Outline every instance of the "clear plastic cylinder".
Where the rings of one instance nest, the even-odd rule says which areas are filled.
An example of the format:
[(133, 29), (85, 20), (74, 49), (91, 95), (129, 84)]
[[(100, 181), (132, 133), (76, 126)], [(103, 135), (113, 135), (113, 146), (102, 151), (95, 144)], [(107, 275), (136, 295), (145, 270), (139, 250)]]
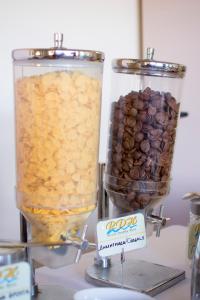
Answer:
[(179, 114), (182, 78), (176, 77), (165, 76), (165, 74), (147, 74), (137, 74), (129, 72), (122, 72), (114, 70), (112, 74), (112, 85), (111, 108), (109, 135), (107, 158), (105, 181), (105, 187), (111, 199), (116, 207), (126, 211), (133, 211), (146, 208), (153, 208), (169, 192), (170, 178), (178, 118)]
[(188, 237), (188, 247), (187, 256), (190, 261), (191, 262), (193, 258), (197, 244), (199, 235), (200, 233), (200, 198), (199, 196), (194, 199), (191, 199), (190, 204), (189, 224)]
[(14, 83), (15, 95), (16, 131), (17, 203), (18, 207), (31, 225), (32, 240), (39, 242), (52, 242), (63, 241), (70, 235), (75, 235), (96, 205), (97, 181), (98, 153), (99, 149), (99, 134), (101, 99), (103, 63), (98, 61), (89, 61), (58, 58), (60, 59), (27, 59), (14, 61)]

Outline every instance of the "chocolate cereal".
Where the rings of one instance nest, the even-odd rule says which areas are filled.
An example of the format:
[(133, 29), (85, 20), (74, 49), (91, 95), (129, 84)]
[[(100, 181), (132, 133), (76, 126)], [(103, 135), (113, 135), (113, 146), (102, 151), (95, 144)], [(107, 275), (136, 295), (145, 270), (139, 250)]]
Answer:
[(175, 98), (168, 92), (163, 92), (155, 91), (148, 87), (145, 90), (137, 92), (133, 91), (126, 95), (119, 98), (118, 101), (114, 102), (112, 108), (110, 133), (109, 140), (109, 151), (106, 175), (105, 180), (106, 188), (111, 198), (117, 207), (131, 211), (144, 208), (150, 204), (153, 200), (161, 197), (167, 194), (169, 185), (170, 173), (172, 162), (179, 108), (179, 104)]

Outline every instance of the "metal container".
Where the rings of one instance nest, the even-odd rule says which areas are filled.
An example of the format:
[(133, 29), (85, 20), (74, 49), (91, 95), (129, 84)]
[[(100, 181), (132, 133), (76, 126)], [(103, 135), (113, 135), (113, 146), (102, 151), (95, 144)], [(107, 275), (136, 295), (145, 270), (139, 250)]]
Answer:
[(71, 49), (62, 47), (63, 34), (57, 33), (54, 36), (54, 48), (18, 49), (13, 51), (14, 81), (16, 117), (17, 200), (17, 206), (31, 225), (31, 232), (32, 240), (39, 243), (52, 242), (60, 242), (76, 234), (90, 213), (96, 207), (97, 179), (97, 169), (99, 145), (99, 133), (103, 68), (104, 54), (98, 51)]
[(26, 254), (24, 249), (22, 248), (1, 248), (0, 246), (0, 266), (2, 266), (7, 265), (24, 261), (26, 261)]
[(156, 204), (169, 192), (170, 177), (176, 133), (177, 122), (179, 114), (181, 86), (185, 72), (185, 67), (179, 64), (166, 62), (157, 61), (153, 59), (154, 49), (148, 47), (146, 59), (115, 59), (112, 64), (113, 74), (112, 73), (113, 80), (111, 102), (111, 111), (109, 137), (106, 169), (105, 182), (105, 187), (109, 195), (116, 207), (126, 211), (133, 211), (146, 208), (154, 208)]

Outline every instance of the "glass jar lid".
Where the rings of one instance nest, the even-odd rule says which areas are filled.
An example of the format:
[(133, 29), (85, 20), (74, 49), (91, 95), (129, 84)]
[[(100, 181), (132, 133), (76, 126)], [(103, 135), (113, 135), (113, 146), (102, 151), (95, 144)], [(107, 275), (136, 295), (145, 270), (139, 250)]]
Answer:
[(200, 216), (200, 197), (199, 199), (191, 200), (190, 207), (192, 213), (196, 215)]
[(90, 50), (72, 49), (64, 48), (63, 45), (63, 34), (61, 33), (54, 33), (54, 47), (50, 48), (44, 48), (16, 49), (12, 51), (12, 57), (14, 61), (22, 60), (37, 59), (65, 59), (82, 60), (96, 62), (103, 62), (104, 60), (104, 53), (102, 52)]
[(119, 73), (135, 74), (140, 75), (154, 76), (165, 77), (179, 78), (183, 78), (185, 74), (186, 68), (184, 65), (175, 63), (158, 61), (154, 60), (153, 59), (154, 52), (154, 48), (147, 48), (147, 58), (145, 59), (133, 59), (121, 58), (113, 60), (112, 65), (113, 71)]
[(190, 209), (193, 214), (200, 216), (200, 193), (198, 192), (192, 192), (185, 194), (183, 197), (184, 200), (190, 200)]

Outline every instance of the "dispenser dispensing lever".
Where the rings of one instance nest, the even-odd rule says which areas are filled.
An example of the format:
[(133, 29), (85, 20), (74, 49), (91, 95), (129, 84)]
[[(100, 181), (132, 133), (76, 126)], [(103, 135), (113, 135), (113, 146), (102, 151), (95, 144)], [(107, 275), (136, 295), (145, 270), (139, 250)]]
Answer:
[(82, 234), (80, 240), (77, 244), (78, 251), (75, 259), (75, 263), (78, 263), (80, 260), (82, 253), (82, 251), (86, 250), (90, 247), (91, 248), (96, 249), (96, 245), (95, 243), (91, 243), (89, 242), (85, 239), (88, 227), (88, 225), (86, 224), (83, 229)]
[[(161, 226), (164, 226), (166, 224), (166, 220), (167, 219), (163, 218), (163, 215), (164, 205), (160, 205), (159, 214), (159, 218), (163, 219), (163, 222), (158, 223), (156, 231), (156, 237), (159, 237), (160, 235)], [(163, 223), (165, 224), (162, 224)]]
[(156, 225), (156, 237), (159, 237), (160, 235), (160, 233), (161, 227), (166, 225), (167, 221), (171, 220), (170, 219), (170, 218), (163, 217), (163, 215), (164, 205), (160, 205), (159, 213), (158, 215), (150, 214), (147, 216), (147, 221), (151, 222), (151, 223)]

